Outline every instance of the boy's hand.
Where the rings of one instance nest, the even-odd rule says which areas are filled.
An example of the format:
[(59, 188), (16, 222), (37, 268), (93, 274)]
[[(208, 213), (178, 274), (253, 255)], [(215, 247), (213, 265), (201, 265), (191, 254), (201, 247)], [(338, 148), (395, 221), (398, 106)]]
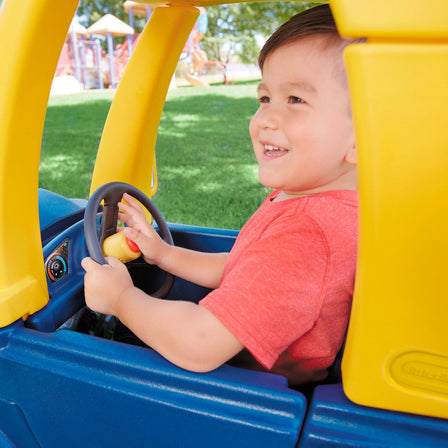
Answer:
[(106, 257), (107, 265), (101, 265), (89, 258), (84, 258), (81, 263), (86, 272), (85, 279), (85, 297), (87, 306), (94, 311), (104, 314), (117, 316), (117, 305), (122, 294), (127, 290), (134, 287), (132, 280), (124, 264), (114, 257)]
[(129, 226), (123, 230), (127, 238), (137, 244), (146, 262), (150, 264), (154, 264), (158, 265), (168, 251), (170, 246), (162, 240), (162, 239), (147, 220), (144, 211), (137, 201), (125, 192), (123, 199), (127, 203), (121, 202), (117, 203), (120, 212), (117, 218)]

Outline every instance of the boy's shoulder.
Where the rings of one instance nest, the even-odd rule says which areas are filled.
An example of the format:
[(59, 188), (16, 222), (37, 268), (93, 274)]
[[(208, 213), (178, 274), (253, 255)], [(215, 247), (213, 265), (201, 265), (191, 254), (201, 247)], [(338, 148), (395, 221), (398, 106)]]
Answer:
[(358, 193), (354, 190), (334, 190), (313, 195), (300, 197), (283, 201), (276, 202), (272, 202), (278, 193), (275, 191), (268, 196), (254, 217), (257, 221), (261, 221), (266, 226), (275, 225), (288, 225), (292, 230), (292, 227), (302, 228), (310, 226), (323, 233), (338, 233), (344, 231), (356, 232), (358, 220)]
[(333, 191), (312, 197), (310, 196), (304, 211), (308, 218), (312, 219), (317, 226), (328, 241), (338, 245), (342, 240), (348, 245), (348, 240), (352, 240), (353, 244), (356, 244), (358, 232), (358, 196), (356, 191), (350, 190), (341, 190), (337, 191)]
[(325, 220), (334, 221), (342, 217), (357, 218), (358, 214), (358, 195), (356, 190), (335, 190), (322, 193), (307, 197), (307, 201), (303, 205), (305, 213), (313, 216), (316, 215)]
[(271, 193), (257, 211), (251, 217), (240, 231), (239, 239), (251, 242), (267, 238), (271, 242), (280, 236), (284, 239), (294, 238), (294, 235), (306, 236), (308, 240), (316, 239), (332, 247), (338, 245), (340, 241), (350, 240), (351, 244), (346, 244), (348, 251), (355, 244), (358, 232), (358, 207), (357, 192), (349, 190), (340, 190), (275, 202), (276, 192)]
[[(334, 190), (313, 195), (305, 196), (274, 203), (283, 208), (283, 212), (294, 214), (309, 213), (330, 213), (332, 210), (343, 209), (357, 213), (358, 207), (358, 192), (355, 190)], [(267, 204), (271, 203), (275, 199), (279, 192), (274, 190), (266, 199), (265, 202)]]
[(309, 208), (323, 209), (324, 210), (328, 208), (343, 208), (354, 209), (356, 212), (358, 208), (358, 192), (355, 190), (334, 190), (310, 196), (307, 196), (306, 207)]
[[(353, 190), (345, 189), (343, 190), (332, 190), (319, 193), (311, 195), (303, 196), (298, 196), (290, 201), (299, 200), (297, 201), (306, 200), (313, 200), (320, 201), (325, 200), (346, 201), (351, 204), (356, 206), (358, 201), (358, 190)], [(265, 201), (272, 201), (282, 192), (279, 190), (274, 190), (266, 197)]]

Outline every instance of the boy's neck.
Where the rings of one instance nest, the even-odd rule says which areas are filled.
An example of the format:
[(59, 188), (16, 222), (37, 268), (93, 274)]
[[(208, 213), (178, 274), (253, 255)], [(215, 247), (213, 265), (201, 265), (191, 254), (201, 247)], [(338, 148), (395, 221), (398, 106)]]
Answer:
[(272, 202), (278, 202), (293, 199), (314, 196), (319, 194), (323, 194), (336, 191), (356, 191), (358, 188), (340, 188), (336, 189), (332, 189), (313, 192), (292, 192), (280, 191), (278, 195), (274, 198)]

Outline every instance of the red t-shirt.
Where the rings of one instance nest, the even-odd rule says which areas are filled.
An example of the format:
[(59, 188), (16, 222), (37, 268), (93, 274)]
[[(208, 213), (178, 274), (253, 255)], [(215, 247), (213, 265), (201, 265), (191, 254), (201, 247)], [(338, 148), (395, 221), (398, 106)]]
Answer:
[(341, 345), (349, 318), (356, 266), (358, 222), (357, 191), (340, 190), (277, 202), (272, 202), (279, 192), (275, 191), (269, 196), (241, 230), (227, 261), (219, 287), (206, 296), (200, 303), (212, 312), (240, 341), (260, 364), (267, 369), (287, 376), (292, 384), (320, 379), (325, 369), (331, 365)]

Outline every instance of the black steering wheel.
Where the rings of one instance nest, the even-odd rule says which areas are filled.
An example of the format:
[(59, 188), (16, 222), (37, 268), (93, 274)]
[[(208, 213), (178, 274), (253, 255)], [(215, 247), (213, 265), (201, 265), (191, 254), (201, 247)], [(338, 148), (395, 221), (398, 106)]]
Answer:
[[(116, 233), (118, 217), (118, 208), (117, 203), (121, 201), (123, 194), (127, 193), (139, 201), (149, 211), (159, 227), (160, 233), (164, 241), (173, 246), (173, 241), (170, 230), (160, 213), (152, 202), (146, 195), (136, 188), (129, 184), (118, 182), (110, 182), (98, 188), (93, 194), (88, 201), (84, 216), (84, 229), (86, 244), (90, 257), (99, 264), (107, 264), (102, 249), (102, 243), (104, 239)], [(161, 298), (166, 297), (172, 286), (174, 281), (174, 277), (171, 273), (166, 273), (166, 277), (161, 287), (155, 292), (150, 295), (154, 297)], [(99, 238), (98, 238), (96, 221), (99, 206), (104, 199), (104, 203)]]

